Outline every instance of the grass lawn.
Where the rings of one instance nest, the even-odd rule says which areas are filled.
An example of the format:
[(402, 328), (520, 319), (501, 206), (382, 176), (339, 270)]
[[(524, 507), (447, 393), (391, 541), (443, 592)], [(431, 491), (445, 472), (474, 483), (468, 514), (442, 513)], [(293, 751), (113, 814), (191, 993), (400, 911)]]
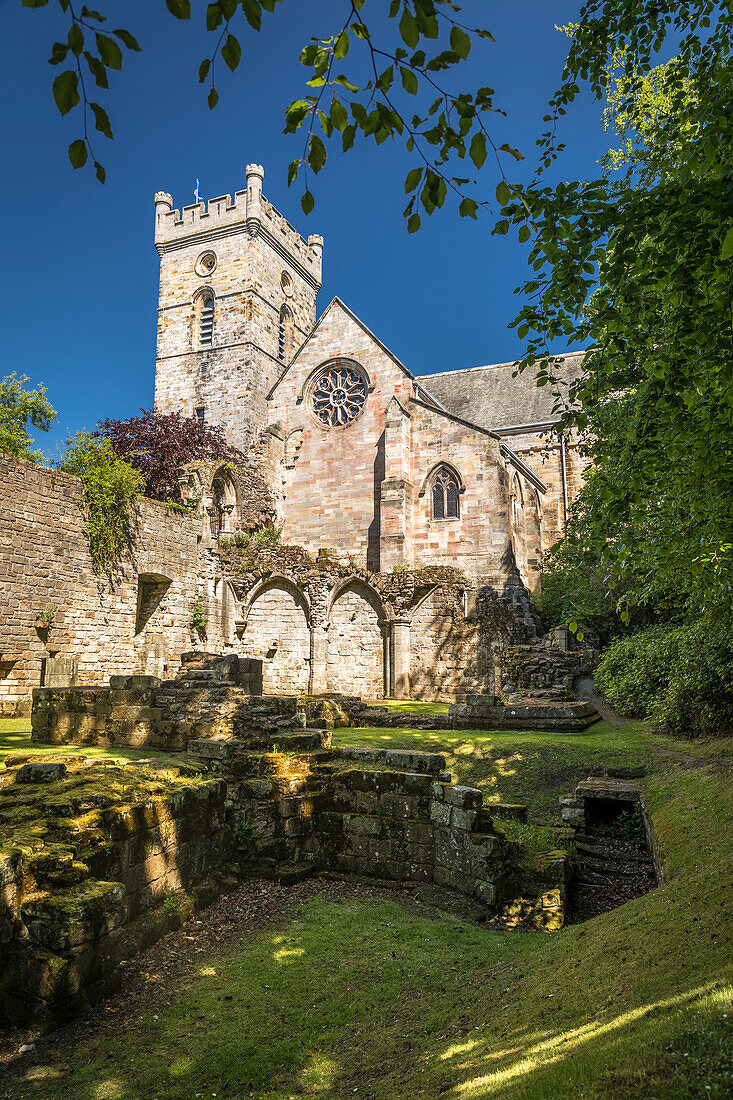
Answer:
[(377, 1100), (500, 1098), (504, 1100), (687, 1100), (733, 1096), (733, 804), (732, 743), (674, 743), (652, 736), (641, 723), (621, 727), (597, 726), (584, 735), (481, 734), (363, 730), (339, 731), (341, 742), (449, 749), (452, 770), (465, 779), (478, 775), (493, 794), (528, 801), (537, 813), (549, 813), (550, 797), (569, 788), (560, 769), (598, 770), (598, 765), (650, 763), (647, 789), (665, 863), (666, 885), (611, 912), (553, 935), (495, 931), (441, 914), (431, 919), (408, 902), (313, 900), (276, 930), (249, 934), (239, 948), (218, 958), (202, 957), (199, 970), (153, 1018), (133, 1018), (122, 1035), (84, 1034), (63, 1063), (51, 1045), (25, 1078), (0, 1082), (0, 1096), (15, 1100), (116, 1100), (251, 1097), (257, 1100), (289, 1100), (306, 1095)]
[(39, 756), (47, 756), (51, 758), (59, 755), (119, 761), (147, 759), (168, 759), (171, 754), (147, 750), (137, 750), (94, 746), (54, 745), (36, 745), (31, 742), (31, 727), (29, 717), (18, 719), (0, 719), (0, 770), (4, 769), (4, 760), (7, 755), (27, 752)]
[(650, 773), (665, 771), (685, 757), (704, 758), (707, 753), (721, 753), (721, 742), (703, 743), (673, 740), (652, 734), (645, 723), (636, 722), (614, 725), (605, 721), (597, 723), (581, 734), (480, 731), (433, 731), (380, 728), (347, 728), (334, 731), (334, 742), (341, 745), (391, 749), (425, 749), (443, 753), (449, 769), (459, 782), (481, 788), (486, 801), (520, 802), (528, 805), (531, 819), (538, 823), (558, 823), (558, 797), (570, 793), (577, 782), (605, 767), (646, 767)]
[(369, 700), (368, 705), (385, 709), (389, 712), (398, 714), (405, 713), (434, 716), (441, 715), (448, 715), (449, 709), (449, 703), (389, 699)]

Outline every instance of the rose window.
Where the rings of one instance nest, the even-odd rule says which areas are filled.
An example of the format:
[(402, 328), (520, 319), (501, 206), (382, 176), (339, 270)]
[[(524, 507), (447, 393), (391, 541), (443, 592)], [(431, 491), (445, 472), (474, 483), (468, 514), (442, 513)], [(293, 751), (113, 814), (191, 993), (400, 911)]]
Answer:
[(367, 385), (360, 373), (349, 367), (343, 366), (329, 369), (319, 380), (312, 393), (312, 404), (314, 412), (321, 422), (330, 427), (347, 425), (359, 415), (365, 403), (367, 394)]

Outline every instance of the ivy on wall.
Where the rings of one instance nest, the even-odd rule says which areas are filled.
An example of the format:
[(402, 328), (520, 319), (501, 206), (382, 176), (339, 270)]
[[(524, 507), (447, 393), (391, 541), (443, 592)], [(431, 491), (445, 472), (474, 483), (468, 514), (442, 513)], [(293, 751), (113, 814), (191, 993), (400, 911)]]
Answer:
[(98, 573), (111, 573), (118, 566), (125, 549), (131, 541), (135, 501), (146, 485), (143, 476), (115, 453), (108, 439), (96, 437), (83, 430), (67, 440), (67, 449), (60, 463), (61, 469), (80, 478), (84, 487), (86, 523), (94, 567)]

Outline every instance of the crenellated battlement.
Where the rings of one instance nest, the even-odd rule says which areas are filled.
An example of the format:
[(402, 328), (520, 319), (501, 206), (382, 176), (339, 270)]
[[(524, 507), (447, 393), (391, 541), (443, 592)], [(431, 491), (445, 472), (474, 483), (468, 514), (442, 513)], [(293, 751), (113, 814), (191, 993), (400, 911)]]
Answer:
[(172, 195), (158, 191), (155, 196), (155, 244), (159, 255), (189, 245), (194, 241), (203, 243), (240, 232), (256, 237), (261, 234), (279, 252), (283, 253), (300, 265), (307, 277), (320, 287), (323, 239), (320, 235), (312, 235), (306, 240), (262, 194), (263, 169), (258, 165), (248, 165), (246, 170), (247, 188), (236, 192), (233, 199), (229, 194), (185, 206), (180, 210), (173, 207)]

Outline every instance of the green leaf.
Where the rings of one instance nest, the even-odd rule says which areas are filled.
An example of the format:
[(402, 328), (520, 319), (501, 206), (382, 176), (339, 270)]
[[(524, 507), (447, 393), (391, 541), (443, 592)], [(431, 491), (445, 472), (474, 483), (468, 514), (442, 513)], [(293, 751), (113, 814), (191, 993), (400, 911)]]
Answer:
[(87, 147), (83, 139), (77, 139), (71, 143), (68, 149), (69, 159), (73, 168), (78, 169), (84, 166), (88, 158)]
[(128, 50), (140, 52), (141, 48), (134, 36), (128, 31), (122, 28), (119, 28), (113, 31), (114, 35), (121, 40)]
[(459, 26), (455, 25), (451, 28), (450, 37), (450, 47), (463, 61), (468, 57), (471, 49), (471, 42), (469, 36)]
[(468, 216), (476, 219), (477, 215), (478, 203), (470, 198), (464, 197), (459, 206), (459, 214), (462, 218)]
[(726, 260), (730, 258), (733, 253), (733, 227), (728, 229), (728, 230), (724, 239), (721, 251), (721, 259)]
[(166, 0), (166, 5), (169, 11), (178, 19), (189, 19), (191, 15), (191, 5), (190, 0)]
[(508, 220), (501, 220), (497, 221), (492, 231), (492, 234), (499, 235), (506, 235), (509, 228), (509, 224)]
[(327, 156), (326, 150), (323, 142), (317, 134), (312, 134), (309, 144), (308, 162), (314, 173), (318, 173), (322, 169), (326, 162)]
[(98, 87), (105, 89), (109, 87), (106, 69), (98, 58), (86, 51), (85, 50), (84, 57), (86, 61)]
[(414, 17), (407, 7), (404, 7), (402, 15), (399, 24), (399, 30), (400, 36), (404, 42), (409, 48), (413, 49), (417, 46), (419, 39), (419, 29)]
[(106, 171), (102, 165), (96, 161), (94, 163), (95, 173), (97, 178), (100, 183), (104, 184), (106, 180)]
[(258, 32), (261, 28), (261, 22), (262, 16), (260, 4), (255, 0), (243, 0), (243, 10), (248, 23)]
[(423, 173), (423, 169), (419, 168), (412, 168), (406, 176), (404, 189), (406, 193), (413, 191), (419, 186), (422, 180)]
[(62, 116), (66, 114), (79, 103), (80, 99), (78, 91), (78, 77), (76, 72), (72, 70), (66, 70), (57, 76), (52, 85), (52, 93), (57, 106)]
[(338, 131), (343, 133), (348, 123), (348, 114), (346, 109), (339, 99), (334, 96), (331, 103), (330, 112), (330, 117), (333, 127)]
[(294, 182), (297, 177), (301, 163), (302, 162), (298, 159), (291, 162), (288, 168), (287, 181), (289, 187)]
[(469, 151), (469, 155), (476, 168), (480, 169), (486, 161), (487, 153), (485, 135), (480, 131), (475, 133), (471, 141)]
[(408, 218), (407, 225), (407, 230), (409, 234), (415, 233), (419, 230), (421, 223), (421, 219), (419, 214), (415, 213)]
[(400, 73), (403, 87), (405, 91), (412, 95), (416, 95), (419, 87), (419, 83), (417, 75), (409, 68), (402, 66), (400, 68)]
[(526, 225), (522, 225), (519, 230), (518, 237), (519, 243), (524, 243), (530, 238), (531, 234), (530, 228)]
[(42, 7), (48, 4), (49, 0), (22, 0), (22, 6), (30, 9), (34, 9)]
[(106, 17), (97, 11), (90, 9), (85, 4), (81, 10), (81, 19), (92, 19), (100, 23), (106, 22)]
[(305, 215), (310, 214), (314, 208), (315, 202), (314, 198), (310, 191), (306, 189), (306, 190), (301, 197), (301, 207)]
[(84, 42), (84, 37), (83, 32), (78, 23), (72, 23), (67, 38), (68, 44), (75, 56), (79, 57), (82, 53)]
[(54, 42), (52, 48), (52, 54), (48, 64), (56, 65), (61, 64), (65, 59), (69, 51), (69, 47), (68, 43), (64, 43)]
[(122, 52), (118, 44), (110, 37), (101, 33), (96, 33), (96, 40), (97, 48), (103, 64), (107, 67), (116, 70), (121, 70), (123, 61)]
[(352, 148), (354, 144), (356, 133), (356, 128), (354, 125), (350, 125), (345, 128), (342, 137), (342, 150), (345, 152)]
[(206, 31), (214, 31), (223, 21), (223, 13), (218, 3), (214, 2), (207, 5), (206, 14)]
[(110, 121), (106, 111), (99, 104), (91, 103), (90, 106), (94, 116), (96, 129), (112, 140), (113, 136)]
[(526, 158), (516, 149), (512, 147), (505, 143), (499, 146), (499, 150), (507, 153), (511, 155), (515, 160), (520, 161)]
[(200, 83), (204, 83), (207, 77), (210, 70), (211, 63), (210, 59), (205, 59), (200, 63), (198, 78)]
[(242, 53), (240, 44), (237, 38), (233, 35), (229, 34), (221, 51), (221, 55), (227, 66), (232, 72), (236, 70), (241, 60)]
[(212, 87), (208, 94), (207, 98), (207, 102), (210, 110), (214, 109), (218, 103), (219, 99), (219, 95), (215, 88)]
[(334, 59), (339, 60), (343, 59), (348, 52), (350, 44), (348, 32), (344, 29), (336, 40), (333, 53)]
[(573, 620), (568, 623), (568, 627), (571, 633), (575, 634), (578, 629), (578, 622)]
[(507, 206), (511, 198), (511, 191), (506, 181), (501, 180), (496, 188), (496, 198), (501, 207)]

